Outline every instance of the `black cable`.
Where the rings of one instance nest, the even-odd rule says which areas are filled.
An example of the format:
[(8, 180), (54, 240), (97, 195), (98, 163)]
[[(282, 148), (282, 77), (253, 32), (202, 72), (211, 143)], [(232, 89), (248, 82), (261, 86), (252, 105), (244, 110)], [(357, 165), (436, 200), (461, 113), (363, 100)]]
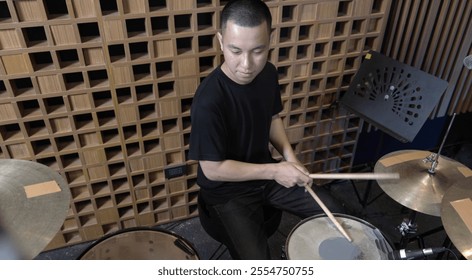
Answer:
[(459, 260), (459, 258), (456, 253), (452, 250), (448, 248), (445, 248), (448, 253), (453, 255), (455, 259), (455, 260)]

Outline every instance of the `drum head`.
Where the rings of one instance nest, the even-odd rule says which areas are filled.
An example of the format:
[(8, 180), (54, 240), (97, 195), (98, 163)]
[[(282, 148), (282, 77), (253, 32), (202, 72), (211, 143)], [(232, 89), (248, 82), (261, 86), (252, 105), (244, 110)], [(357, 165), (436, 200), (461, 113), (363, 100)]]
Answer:
[(286, 254), (288, 259), (311, 260), (373, 260), (388, 259), (388, 254), (393, 251), (391, 246), (383, 236), (379, 230), (370, 224), (358, 218), (341, 214), (333, 214), (352, 239), (351, 243), (340, 233), (336, 227), (325, 214), (311, 217), (304, 220), (297, 224), (288, 237), (286, 244)]
[(119, 231), (118, 232), (104, 237), (91, 244), (78, 258), (82, 260), (187, 260), (195, 260), (199, 259), (198, 255), (190, 243), (182, 238), (171, 232), (155, 229), (130, 229)]

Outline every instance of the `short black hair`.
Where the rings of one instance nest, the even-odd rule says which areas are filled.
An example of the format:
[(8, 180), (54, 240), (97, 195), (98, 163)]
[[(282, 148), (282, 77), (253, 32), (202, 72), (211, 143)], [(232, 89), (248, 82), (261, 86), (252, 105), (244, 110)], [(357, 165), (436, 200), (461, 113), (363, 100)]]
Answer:
[(266, 22), (268, 29), (269, 33), (271, 32), (272, 18), (270, 11), (267, 5), (261, 0), (232, 0), (227, 3), (223, 9), (221, 15), (220, 26), (222, 33), (225, 30), (227, 22), (230, 20), (234, 21), (238, 25), (244, 27), (253, 27), (258, 26), (264, 22)]

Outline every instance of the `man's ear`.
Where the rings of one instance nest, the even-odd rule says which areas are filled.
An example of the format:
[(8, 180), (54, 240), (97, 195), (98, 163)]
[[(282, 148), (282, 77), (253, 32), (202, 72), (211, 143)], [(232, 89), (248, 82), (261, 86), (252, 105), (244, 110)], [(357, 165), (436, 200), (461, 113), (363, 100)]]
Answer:
[(219, 42), (220, 46), (220, 48), (223, 52), (223, 37), (221, 33), (219, 32), (217, 32), (217, 38)]

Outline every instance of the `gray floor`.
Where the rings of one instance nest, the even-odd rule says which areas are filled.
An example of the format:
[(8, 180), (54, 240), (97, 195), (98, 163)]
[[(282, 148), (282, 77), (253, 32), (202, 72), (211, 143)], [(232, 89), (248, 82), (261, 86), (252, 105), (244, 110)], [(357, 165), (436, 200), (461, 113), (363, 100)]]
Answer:
[[(345, 205), (349, 216), (356, 217), (380, 230), (387, 241), (392, 245), (393, 249), (412, 249), (444, 246), (448, 236), (441, 227), (441, 218), (416, 212), (416, 233), (412, 232), (409, 238), (403, 237), (399, 229), (404, 219), (409, 219), (412, 211), (402, 206), (386, 195), (382, 191), (375, 181), (371, 181), (370, 192), (368, 185), (369, 181), (340, 181), (330, 183), (320, 187), (328, 188), (333, 196), (335, 198)], [(226, 260), (231, 259), (226, 248), (206, 234), (201, 226), (198, 218), (193, 218), (173, 223), (157, 227), (172, 232), (188, 241), (194, 248), (198, 254), (198, 258), (203, 260), (216, 259)], [(293, 230), (299, 223), (303, 223), (300, 219), (292, 215), (284, 213), (278, 230), (270, 239), (270, 246), (273, 259), (286, 259), (285, 245), (295, 237), (290, 235)], [(75, 260), (92, 245), (92, 241), (81, 244), (41, 253), (35, 258), (39, 260)], [(452, 253), (427, 257), (429, 259), (456, 259)], [(461, 257), (452, 244), (451, 249), (460, 257)], [(366, 193), (368, 199), (363, 203)], [(329, 236), (320, 238), (329, 238)]]

